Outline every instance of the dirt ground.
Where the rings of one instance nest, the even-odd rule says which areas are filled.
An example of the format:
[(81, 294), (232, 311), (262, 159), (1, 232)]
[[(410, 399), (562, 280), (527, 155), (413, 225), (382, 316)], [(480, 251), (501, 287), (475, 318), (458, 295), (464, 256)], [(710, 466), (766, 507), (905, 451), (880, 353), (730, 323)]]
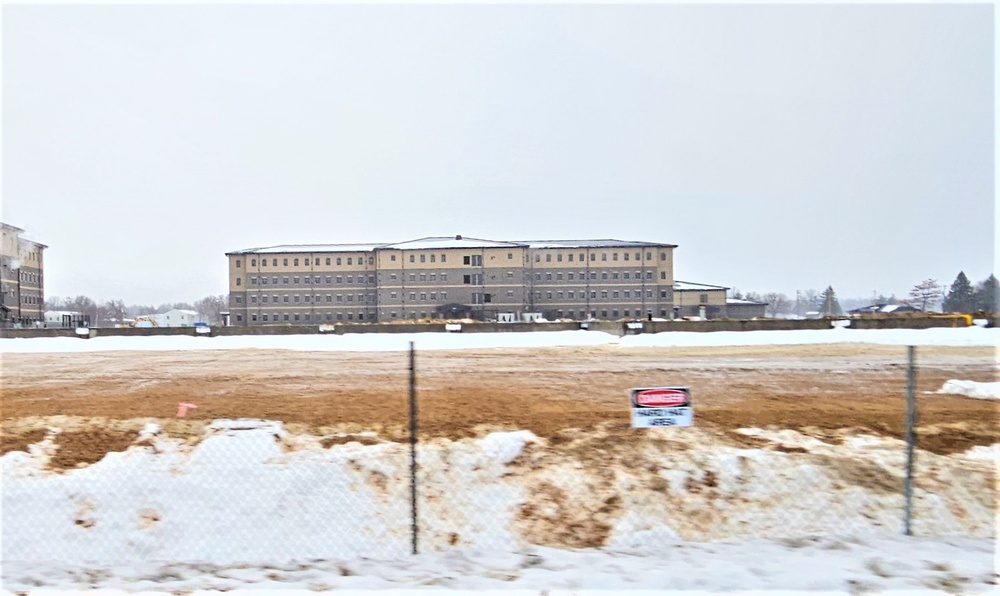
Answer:
[[(631, 387), (680, 385), (692, 388), (696, 424), (732, 441), (748, 441), (732, 431), (743, 427), (790, 428), (832, 441), (847, 433), (864, 432), (897, 437), (903, 434), (906, 369), (905, 347), (852, 345), (636, 349), (616, 346), (421, 352), (416, 356), (420, 430), (423, 436), (469, 437), (496, 430), (526, 429), (553, 440), (579, 429), (603, 428), (626, 443), (638, 432), (629, 428), (628, 391)], [(58, 428), (59, 466), (70, 467), (99, 460), (106, 452), (126, 449), (146, 422), (157, 420), (171, 436), (200, 437), (205, 423), (217, 418), (262, 418), (282, 420), (288, 429), (326, 435), (371, 431), (388, 440), (403, 440), (408, 422), (408, 356), (404, 353), (303, 352), (251, 350), (2, 355), (1, 453), (23, 448), (45, 436), (47, 428)], [(997, 356), (992, 348), (918, 348), (918, 377), (919, 447), (942, 455), (1000, 442), (996, 402), (933, 394), (948, 378), (988, 382), (997, 380)], [(197, 404), (184, 418), (177, 418), (178, 401)]]

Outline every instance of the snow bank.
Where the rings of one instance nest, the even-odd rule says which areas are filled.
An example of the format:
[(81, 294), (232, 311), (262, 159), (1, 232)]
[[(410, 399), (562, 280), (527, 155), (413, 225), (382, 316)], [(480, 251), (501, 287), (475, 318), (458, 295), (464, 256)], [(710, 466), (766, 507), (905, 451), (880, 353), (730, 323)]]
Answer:
[[(527, 431), (491, 434), (481, 439), (427, 441), (419, 447), (420, 556), (410, 557), (409, 445), (387, 442), (364, 445), (348, 436), (291, 435), (279, 422), (263, 420), (217, 420), (196, 445), (166, 436), (156, 424), (147, 424), (137, 445), (82, 468), (58, 473), (47, 468), (53, 447), (52, 435), (28, 450), (1, 456), (3, 589), (100, 589), (165, 591), (267, 589), (323, 590), (400, 588), (527, 589), (865, 590), (936, 589), (965, 592), (982, 590), (993, 581), (994, 510), (988, 481), (993, 465), (976, 454), (948, 457), (922, 452), (918, 458), (915, 521), (917, 535), (962, 535), (937, 539), (900, 537), (903, 449), (900, 440), (852, 436), (835, 445), (789, 430), (743, 429), (742, 434), (759, 447), (741, 449), (697, 428), (648, 434), (651, 439), (596, 458), (592, 432), (553, 447)], [(602, 549), (561, 548), (592, 538)]]
[(71, 338), (0, 338), (0, 353), (49, 352), (89, 352), (130, 350), (151, 351), (251, 349), (276, 349), (306, 351), (405, 351), (412, 340), (420, 350), (454, 350), (496, 348), (530, 348), (611, 345), (626, 347), (691, 347), (857, 343), (890, 345), (947, 346), (1000, 346), (1000, 328), (964, 328), (863, 330), (836, 328), (820, 330), (721, 332), (667, 332), (620, 337), (599, 331), (550, 331), (495, 333), (379, 333), (333, 335), (228, 336), (222, 337), (154, 336), (143, 337), (99, 336), (91, 339)]
[(944, 384), (936, 393), (943, 394), (960, 395), (976, 399), (995, 400), (1000, 400), (1000, 382), (979, 382), (964, 380), (948, 380)]
[(494, 590), (522, 594), (577, 595), (599, 590), (603, 593), (662, 594), (668, 591), (718, 592), (861, 593), (915, 592), (990, 593), (996, 581), (993, 567), (994, 543), (983, 539), (931, 539), (915, 537), (889, 536), (863, 540), (808, 536), (795, 540), (734, 542), (701, 544), (673, 541), (653, 557), (624, 551), (570, 550), (536, 547), (511, 551), (464, 551), (389, 558), (351, 557), (282, 563), (268, 559), (252, 565), (229, 566), (208, 562), (139, 562), (126, 566), (83, 566), (51, 562), (36, 563), (10, 562), (3, 567), (3, 586), (7, 591), (62, 590), (80, 593), (95, 590), (177, 594), (198, 591), (233, 594), (308, 594), (330, 591), (339, 594), (370, 594), (372, 590), (392, 590), (386, 594), (437, 594), (447, 590), (479, 591)]

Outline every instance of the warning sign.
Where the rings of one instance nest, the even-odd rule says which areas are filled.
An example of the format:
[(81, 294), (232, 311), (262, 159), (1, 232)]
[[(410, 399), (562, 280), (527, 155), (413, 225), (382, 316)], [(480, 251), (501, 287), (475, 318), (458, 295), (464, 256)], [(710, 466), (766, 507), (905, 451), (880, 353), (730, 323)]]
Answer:
[(686, 387), (655, 387), (653, 388), (635, 388), (631, 390), (630, 398), (632, 410), (632, 428), (638, 428), (688, 426), (693, 426), (693, 409), (691, 403), (690, 389)]

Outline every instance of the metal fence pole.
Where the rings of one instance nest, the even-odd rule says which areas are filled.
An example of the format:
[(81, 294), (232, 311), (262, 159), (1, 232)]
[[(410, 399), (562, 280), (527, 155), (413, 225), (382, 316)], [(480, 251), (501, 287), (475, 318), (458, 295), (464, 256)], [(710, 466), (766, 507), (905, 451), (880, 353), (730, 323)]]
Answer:
[(418, 554), (418, 526), (417, 503), (417, 461), (416, 456), (417, 434), (417, 410), (415, 360), (415, 351), (414, 342), (410, 341), (409, 346), (409, 389), (410, 411), (410, 446), (411, 464), (410, 468), (411, 476), (411, 520), (412, 554)]
[(915, 383), (916, 379), (915, 346), (908, 346), (908, 362), (906, 388), (906, 407), (905, 430), (906, 452), (906, 472), (904, 486), (904, 535), (912, 536), (911, 522), (912, 510), (914, 452), (916, 437), (915, 428), (916, 422)]

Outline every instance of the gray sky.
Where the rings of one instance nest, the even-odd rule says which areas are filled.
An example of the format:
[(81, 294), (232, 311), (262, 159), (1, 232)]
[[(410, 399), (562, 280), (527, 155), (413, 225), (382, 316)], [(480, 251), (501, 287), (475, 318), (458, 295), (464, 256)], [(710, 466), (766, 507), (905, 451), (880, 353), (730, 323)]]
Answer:
[(3, 6), (3, 219), (51, 247), (46, 251), (46, 293), (152, 303), (187, 301), (226, 291), (226, 251), (284, 243), (390, 242), (454, 233), (492, 239), (617, 238), (675, 243), (676, 278), (759, 291), (834, 288), (841, 298), (906, 292), (927, 277), (949, 285), (961, 269), (975, 282), (992, 273), (995, 261), (994, 12), (993, 5), (806, 5), (596, 5), (24, 6)]

